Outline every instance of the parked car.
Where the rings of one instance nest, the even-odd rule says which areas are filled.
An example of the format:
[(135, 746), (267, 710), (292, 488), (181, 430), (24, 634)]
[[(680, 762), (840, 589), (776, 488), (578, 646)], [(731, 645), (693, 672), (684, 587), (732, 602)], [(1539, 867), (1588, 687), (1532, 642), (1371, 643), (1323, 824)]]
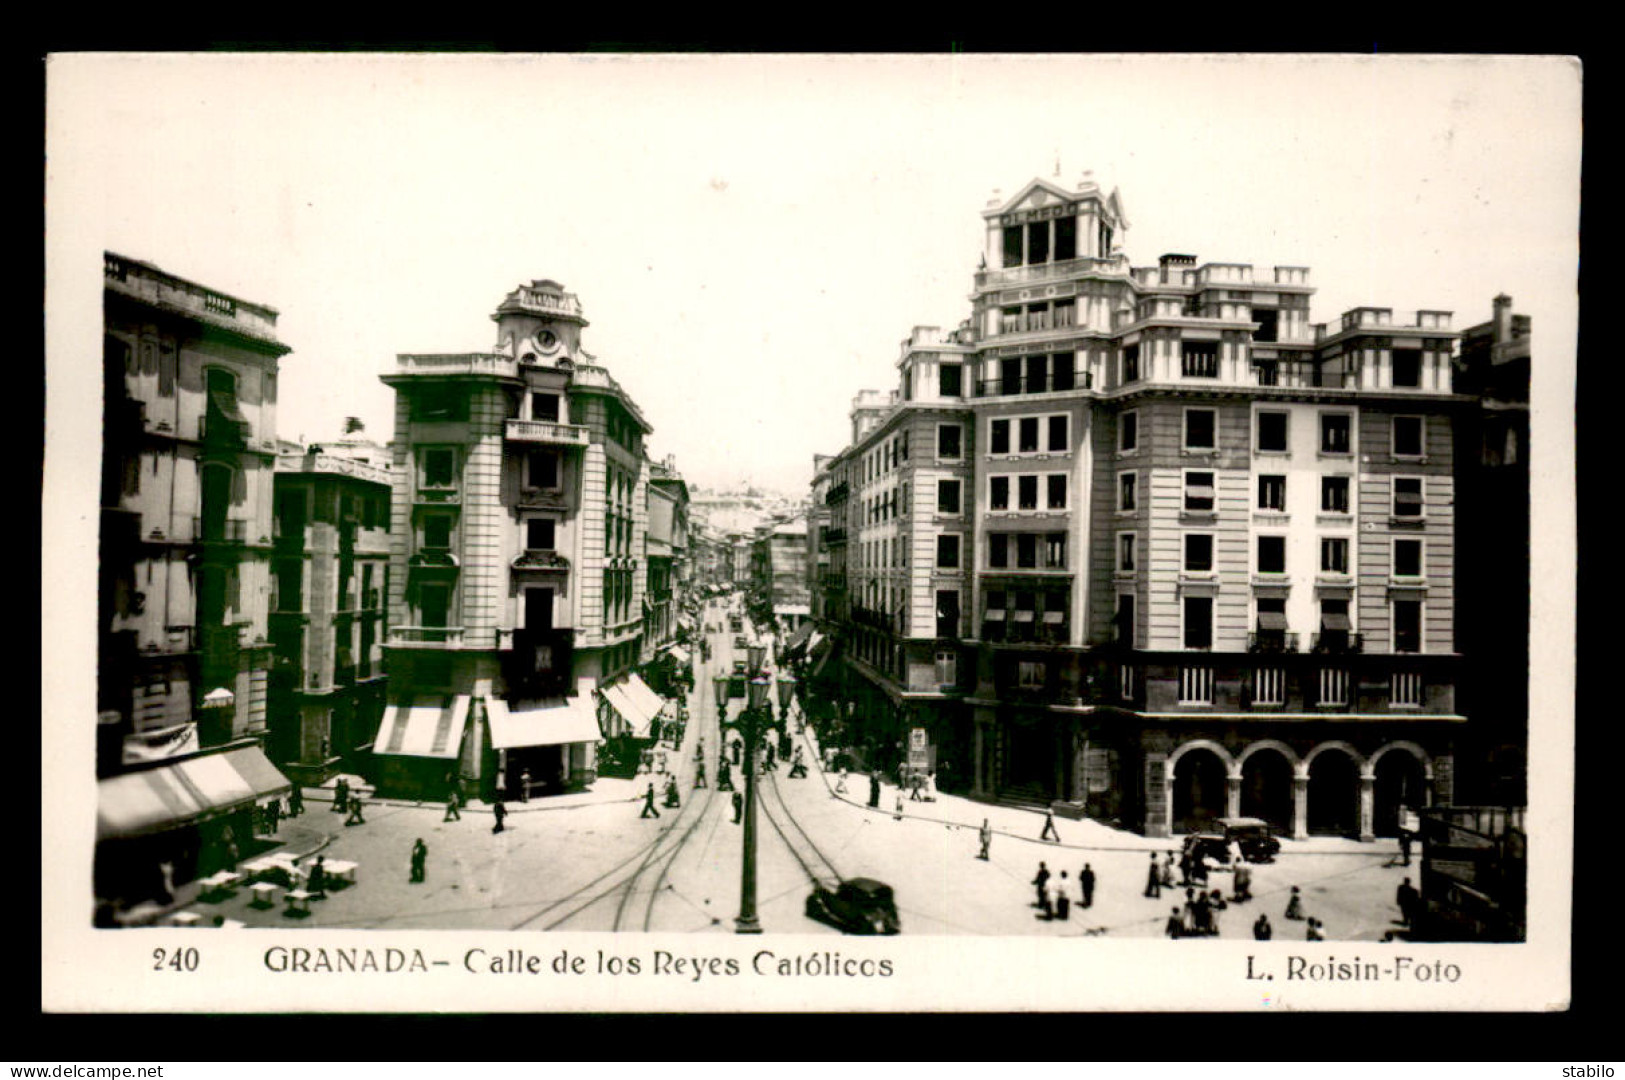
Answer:
[(900, 932), (900, 923), (890, 885), (868, 878), (854, 878), (841, 882), (834, 890), (820, 884), (808, 898), (806, 905), (806, 915), (850, 934), (896, 934)]
[(1228, 864), (1230, 860), (1230, 844), (1236, 843), (1245, 861), (1256, 863), (1270, 863), (1280, 851), (1280, 841), (1274, 836), (1271, 825), (1262, 819), (1244, 817), (1216, 819), (1212, 830), (1187, 835), (1184, 842), (1184, 850), (1201, 858), (1211, 858), (1219, 863)]

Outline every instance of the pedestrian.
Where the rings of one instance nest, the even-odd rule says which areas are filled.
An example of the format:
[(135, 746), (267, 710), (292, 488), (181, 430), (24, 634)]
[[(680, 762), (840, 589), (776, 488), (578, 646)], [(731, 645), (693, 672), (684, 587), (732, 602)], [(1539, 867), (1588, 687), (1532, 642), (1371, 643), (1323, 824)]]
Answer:
[(902, 789), (898, 787), (895, 797), (895, 810), (894, 819), (899, 821), (903, 819), (904, 799)]
[(1159, 898), (1162, 886), (1162, 877), (1160, 873), (1156, 856), (1153, 851), (1150, 858), (1150, 867), (1144, 896), (1150, 898)]
[(310, 868), (308, 876), (307, 889), (315, 899), (326, 899), (326, 874), (323, 855), (317, 855), (314, 863)]
[(1052, 811), (1046, 809), (1046, 816), (1042, 832), (1040, 837), (1041, 841), (1050, 840), (1059, 843), (1060, 839), (1058, 832), (1055, 825)]
[(268, 832), (274, 833), (278, 829), (280, 821), (283, 816), (281, 798), (273, 797), (267, 807)]
[(418, 838), (414, 843), (411, 853), (411, 866), (410, 883), (422, 883), (425, 879), (427, 848), (422, 838)]
[(1193, 885), (1194, 875), (1192, 864), (1192, 856), (1189, 849), (1181, 852), (1179, 863), (1180, 871), (1180, 884), (1183, 888)]
[(870, 783), (869, 806), (872, 808), (878, 808), (880, 797), (880, 781), (878, 773), (872, 771), (869, 776)]
[(520, 775), (520, 785), (519, 796), (521, 802), (528, 802), (531, 785), (531, 773), (527, 766), (522, 771)]
[(1397, 890), (1396, 901), (1400, 911), (1400, 922), (1407, 927), (1412, 927), (1414, 917), (1419, 896), (1418, 891), (1410, 884), (1410, 880), (1407, 876)]
[(731, 769), (725, 757), (719, 767), (719, 780), (717, 788), (718, 791), (735, 791), (731, 776)]
[(1304, 918), (1299, 886), (1292, 886), (1288, 904), (1284, 914), (1286, 919), (1300, 920)]
[(844, 764), (840, 771), (838, 780), (836, 785), (835, 792), (839, 794), (846, 794), (848, 790), (847, 785), (848, 769)]
[(1171, 908), (1171, 913), (1165, 924), (1165, 934), (1171, 939), (1178, 939), (1184, 936), (1184, 925), (1181, 915), (1181, 910), (1178, 906)]
[(333, 811), (341, 813), (345, 811), (348, 802), (349, 786), (347, 780), (342, 776), (337, 779), (334, 789)]
[(667, 782), (664, 805), (668, 808), (675, 808), (680, 806), (680, 802), (677, 781), (675, 775), (670, 775)]
[(1055, 918), (1061, 921), (1068, 921), (1071, 899), (1068, 890), (1067, 872), (1063, 870), (1052, 884), (1054, 895), (1054, 902)]
[(1084, 908), (1092, 907), (1092, 899), (1095, 887), (1095, 875), (1090, 864), (1086, 863), (1080, 872), (1078, 880), (1081, 892), (1081, 903)]
[(1261, 913), (1253, 925), (1253, 935), (1255, 940), (1266, 941), (1270, 940), (1272, 936), (1272, 928), (1266, 914)]
[(696, 760), (696, 767), (695, 777), (693, 785), (694, 789), (707, 787), (706, 772), (703, 760)]
[(460, 820), (460, 813), (459, 800), (456, 793), (452, 792), (447, 798), (445, 810), (442, 821), (443, 823), (455, 820)]
[(646, 793), (644, 797), (644, 805), (639, 819), (646, 819), (650, 817), (660, 818), (660, 814), (655, 806), (655, 795), (654, 786), (651, 781), (647, 787)]
[(923, 785), (923, 778), (917, 774), (910, 778), (910, 801), (923, 801), (922, 791)]
[(796, 748), (790, 772), (789, 774), (790, 778), (805, 778), (807, 775), (807, 767), (802, 752), (802, 748), (798, 745)]
[(979, 833), (981, 846), (978, 858), (984, 861), (988, 861), (992, 834), (989, 819), (985, 818)]
[(1233, 839), (1228, 843), (1227, 852), (1229, 864), (1233, 867), (1237, 867), (1241, 865), (1244, 859), (1238, 840)]
[(719, 776), (729, 768), (729, 759), (728, 750), (725, 745), (719, 752), (718, 765), (718, 770)]
[(349, 799), (350, 812), (344, 824), (347, 826), (365, 824), (365, 820), (363, 816), (363, 800), (357, 795), (352, 795)]
[(504, 822), (508, 812), (504, 803), (499, 795), (493, 803), (493, 814), (495, 821), (493, 829), (493, 833), (499, 833), (503, 832), (505, 827)]
[(1320, 930), (1320, 922), (1316, 919), (1312, 917), (1307, 920), (1305, 939), (1307, 941), (1320, 941), (1325, 940)]
[(1193, 888), (1186, 888), (1185, 893), (1185, 902), (1183, 906), (1183, 916), (1186, 933), (1193, 936), (1201, 933), (1198, 911), (1197, 895)]
[(1240, 865), (1235, 868), (1233, 883), (1233, 901), (1239, 903), (1244, 902), (1251, 899), (1250, 885), (1251, 881), (1251, 869), (1245, 865)]
[(1411, 863), (1411, 858), (1412, 836), (1409, 830), (1401, 829), (1399, 835), (1399, 840), (1402, 856), (1402, 865), (1408, 867)]
[(240, 857), (240, 851), (233, 828), (229, 824), (223, 827), (221, 836), (222, 848), (226, 862), (226, 868), (234, 871)]
[(1046, 885), (1051, 875), (1044, 861), (1040, 861), (1037, 873), (1032, 883), (1035, 887), (1037, 896), (1036, 907), (1045, 908), (1047, 903)]
[(1162, 883), (1164, 887), (1172, 888), (1175, 887), (1175, 857), (1172, 852), (1168, 852), (1162, 868)]
[(302, 787), (296, 784), (292, 786), (289, 796), (288, 817), (303, 815), (304, 807)]
[(742, 792), (734, 791), (732, 797), (732, 806), (734, 814), (733, 821), (734, 824), (740, 824), (742, 817), (744, 804)]
[(929, 771), (925, 774), (924, 781), (924, 801), (931, 802), (935, 802), (937, 797), (937, 791), (934, 771)]
[(733, 764), (737, 766), (741, 763), (742, 749), (742, 741), (736, 739), (732, 744), (732, 756)]
[(1209, 905), (1214, 911), (1225, 910), (1228, 906), (1222, 895), (1221, 890), (1217, 889), (1213, 889), (1209, 894)]

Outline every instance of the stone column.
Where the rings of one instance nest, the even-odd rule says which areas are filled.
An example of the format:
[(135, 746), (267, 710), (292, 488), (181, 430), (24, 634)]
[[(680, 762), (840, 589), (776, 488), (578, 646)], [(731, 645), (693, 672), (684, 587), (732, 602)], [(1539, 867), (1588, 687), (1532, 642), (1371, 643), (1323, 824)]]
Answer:
[(989, 726), (985, 720), (979, 716), (974, 720), (973, 754), (973, 770), (972, 797), (979, 798), (991, 797), (986, 783), (988, 755), (987, 748), (987, 741), (989, 734)]
[(1172, 801), (1172, 770), (1166, 753), (1148, 753), (1144, 762), (1145, 798), (1145, 819), (1144, 834), (1149, 837), (1166, 837), (1171, 835)]
[(1296, 840), (1306, 839), (1308, 834), (1307, 827), (1307, 787), (1309, 778), (1307, 767), (1302, 765), (1295, 767), (1293, 779), (1293, 803), (1292, 838)]
[(1232, 818), (1241, 817), (1240, 801), (1242, 777), (1239, 765), (1235, 765), (1232, 772), (1227, 772), (1226, 783), (1226, 816)]
[(1374, 842), (1374, 772), (1362, 771), (1359, 782), (1358, 809), (1359, 836), (1360, 842)]

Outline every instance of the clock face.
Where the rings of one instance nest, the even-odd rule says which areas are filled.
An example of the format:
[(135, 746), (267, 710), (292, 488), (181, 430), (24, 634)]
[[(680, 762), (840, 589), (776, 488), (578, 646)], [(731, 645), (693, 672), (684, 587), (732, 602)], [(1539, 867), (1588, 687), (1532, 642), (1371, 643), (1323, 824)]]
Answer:
[(535, 338), (538, 350), (544, 353), (552, 353), (559, 348), (560, 342), (556, 333), (549, 329), (544, 329), (538, 331)]

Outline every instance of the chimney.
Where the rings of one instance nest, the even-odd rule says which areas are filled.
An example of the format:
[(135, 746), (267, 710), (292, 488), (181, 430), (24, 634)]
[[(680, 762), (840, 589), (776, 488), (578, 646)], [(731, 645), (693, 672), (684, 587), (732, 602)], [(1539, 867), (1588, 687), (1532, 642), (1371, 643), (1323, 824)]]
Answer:
[(1510, 341), (1512, 337), (1511, 328), (1511, 314), (1512, 298), (1504, 293), (1495, 297), (1493, 301), (1493, 342), (1499, 343)]

